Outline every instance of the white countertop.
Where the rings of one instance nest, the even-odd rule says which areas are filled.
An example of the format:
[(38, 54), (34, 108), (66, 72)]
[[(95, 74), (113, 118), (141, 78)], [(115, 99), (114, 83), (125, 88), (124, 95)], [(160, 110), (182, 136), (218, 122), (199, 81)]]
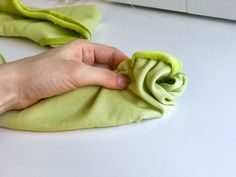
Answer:
[[(140, 123), (111, 128), (82, 130), (57, 133), (39, 133), (16, 131), (4, 129), (0, 129), (0, 177), (224, 177), (236, 177), (236, 171), (236, 92), (235, 70), (236, 62), (236, 22), (232, 22), (153, 10), (113, 4), (96, 3), (102, 8), (104, 15), (103, 21), (98, 27), (93, 37), (93, 41), (114, 46), (131, 56), (135, 52), (139, 50), (159, 50), (167, 52), (182, 60), (189, 82), (186, 92), (178, 101), (176, 107), (167, 115), (160, 119), (145, 121)], [(26, 39), (0, 38), (0, 52), (7, 58), (13, 60), (35, 54), (46, 50)], [(45, 6), (52, 7), (57, 4), (57, 0), (42, 0), (33, 2)]]

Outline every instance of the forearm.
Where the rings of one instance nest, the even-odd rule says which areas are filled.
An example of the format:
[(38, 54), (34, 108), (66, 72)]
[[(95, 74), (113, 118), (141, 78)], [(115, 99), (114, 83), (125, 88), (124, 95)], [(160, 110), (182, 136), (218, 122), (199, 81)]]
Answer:
[(0, 114), (1, 114), (7, 111), (14, 109), (17, 103), (17, 97), (18, 93), (17, 88), (17, 77), (13, 70), (12, 69), (10, 64), (2, 64), (4, 65), (0, 65)]

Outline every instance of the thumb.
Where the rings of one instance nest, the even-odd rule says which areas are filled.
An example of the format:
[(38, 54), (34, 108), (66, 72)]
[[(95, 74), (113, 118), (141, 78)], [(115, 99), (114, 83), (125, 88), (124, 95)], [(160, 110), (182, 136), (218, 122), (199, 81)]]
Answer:
[(129, 81), (128, 77), (127, 77), (124, 75), (117, 73), (114, 72), (106, 68), (92, 66), (84, 64), (83, 67), (80, 68), (76, 74), (77, 81), (79, 86), (97, 85), (112, 89), (124, 89), (128, 87)]

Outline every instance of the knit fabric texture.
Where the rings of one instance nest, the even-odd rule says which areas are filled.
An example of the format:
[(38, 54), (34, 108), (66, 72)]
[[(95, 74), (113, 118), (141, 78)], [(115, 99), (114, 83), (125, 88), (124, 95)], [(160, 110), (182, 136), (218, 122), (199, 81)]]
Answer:
[(88, 6), (71, 6), (54, 8), (50, 9), (46, 9), (32, 8), (25, 5), (19, 0), (0, 0), (0, 36), (17, 37), (24, 37), (32, 40), (36, 42), (42, 46), (48, 46), (55, 47), (60, 45), (65, 44), (73, 40), (80, 39), (90, 39), (93, 32), (96, 26), (100, 21), (102, 17), (101, 11), (95, 6), (90, 5)]
[(0, 115), (0, 126), (13, 129), (36, 131), (61, 131), (78, 129), (114, 126), (136, 122), (138, 122), (144, 119), (159, 118), (171, 109), (174, 105), (177, 97), (181, 95), (185, 89), (187, 84), (187, 80), (185, 74), (182, 73), (182, 66), (181, 62), (166, 53), (153, 51), (141, 51), (134, 54), (132, 58), (122, 62), (118, 67), (116, 71), (127, 75), (131, 82), (126, 90), (112, 90), (97, 86), (82, 87), (67, 93), (42, 100), (28, 108), (18, 111), (10, 111)]

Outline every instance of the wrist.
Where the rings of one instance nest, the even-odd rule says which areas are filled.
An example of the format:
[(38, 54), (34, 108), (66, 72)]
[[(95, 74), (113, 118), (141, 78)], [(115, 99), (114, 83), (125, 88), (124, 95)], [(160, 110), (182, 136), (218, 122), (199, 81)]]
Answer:
[(11, 64), (3, 64), (1, 65), (0, 66), (0, 114), (1, 114), (7, 111), (14, 109), (17, 104), (18, 100), (17, 81), (17, 75), (14, 73), (16, 73), (12, 67), (11, 69)]

